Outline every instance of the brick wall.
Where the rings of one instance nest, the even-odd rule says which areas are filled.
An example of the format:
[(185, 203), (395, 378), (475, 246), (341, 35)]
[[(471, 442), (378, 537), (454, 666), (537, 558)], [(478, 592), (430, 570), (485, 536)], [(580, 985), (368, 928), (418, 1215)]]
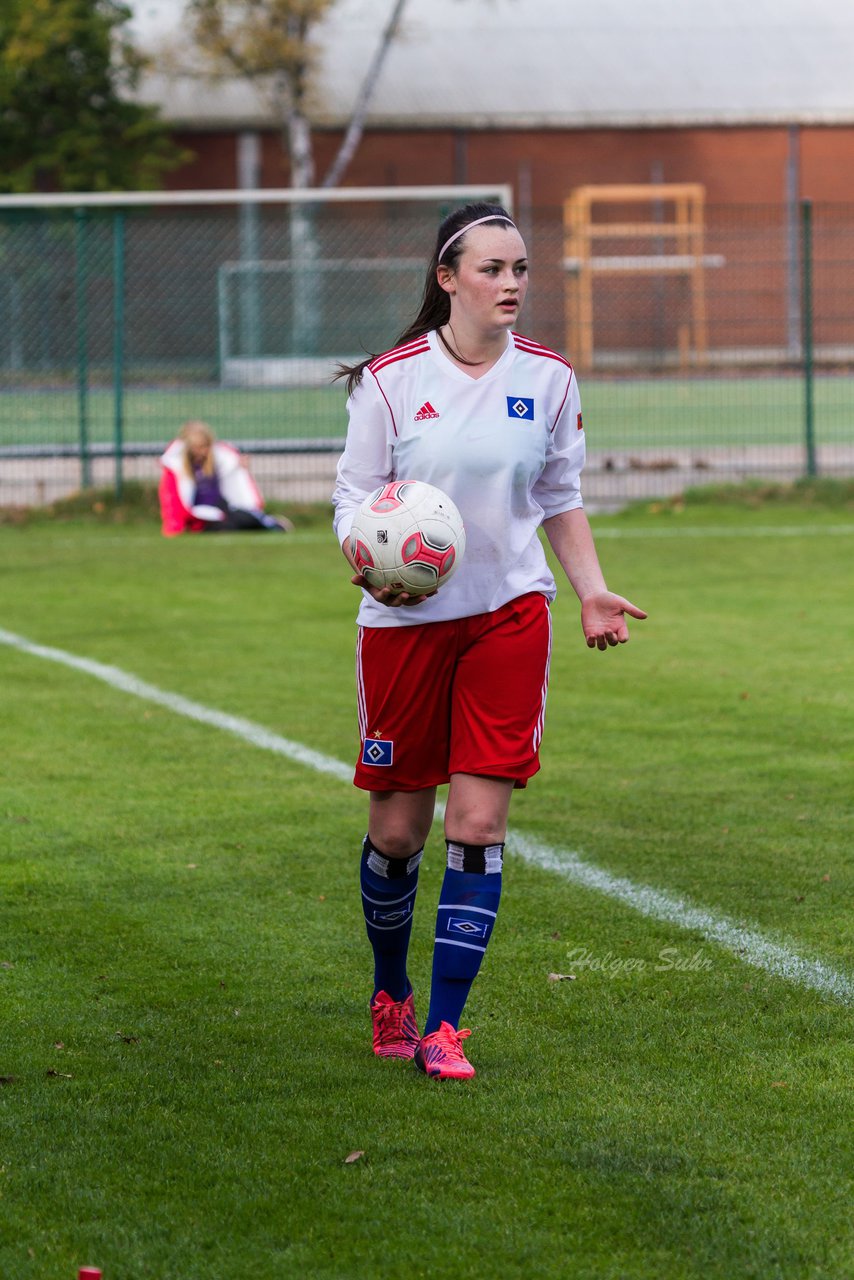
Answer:
[[(389, 185), (509, 181), (518, 187), (521, 174), (530, 184), (532, 203), (538, 210), (559, 205), (572, 188), (585, 183), (671, 181), (704, 182), (709, 204), (774, 204), (784, 202), (789, 141), (786, 127), (555, 130), (374, 130), (366, 133), (345, 180), (348, 185)], [(800, 129), (801, 195), (819, 202), (854, 202), (854, 127), (810, 127)], [(235, 133), (183, 130), (176, 138), (195, 153), (195, 160), (169, 177), (170, 188), (234, 187), (236, 180)], [(288, 171), (276, 132), (263, 134), (263, 186), (288, 186)], [(321, 174), (331, 160), (341, 134), (319, 130), (315, 135), (318, 170)]]
[[(793, 263), (786, 205), (791, 138), (787, 127), (558, 130), (373, 130), (365, 134), (344, 184), (370, 186), (465, 183), (509, 183), (514, 188), (517, 214), (523, 214), (528, 201), (535, 216), (529, 246), (538, 269), (534, 305), (527, 318), (541, 340), (563, 349), (567, 338), (563, 295), (561, 217), (563, 200), (575, 186), (598, 183), (699, 182), (705, 185), (707, 204), (706, 251), (723, 257), (725, 268), (706, 272), (709, 346), (718, 352), (764, 352), (779, 360), (790, 347), (797, 316), (792, 299)], [(816, 273), (829, 319), (817, 327), (817, 339), (827, 347), (854, 348), (854, 322), (850, 319), (854, 294), (854, 261), (848, 261), (854, 245), (854, 127), (803, 127), (798, 135), (799, 195), (824, 206), (833, 205), (838, 226), (829, 224), (816, 243)], [(656, 353), (673, 354), (690, 313), (690, 293), (685, 278), (617, 278), (597, 282), (594, 306), (597, 350), (656, 358)], [(170, 176), (170, 187), (234, 187), (236, 180), (236, 135), (230, 132), (181, 132), (179, 142), (197, 153), (191, 164)], [(262, 136), (262, 187), (288, 186), (288, 171), (276, 132)], [(334, 154), (341, 134), (319, 130), (315, 135), (318, 174), (323, 174)], [(650, 252), (647, 246), (621, 246), (611, 252)], [(548, 262), (557, 270), (540, 270)]]

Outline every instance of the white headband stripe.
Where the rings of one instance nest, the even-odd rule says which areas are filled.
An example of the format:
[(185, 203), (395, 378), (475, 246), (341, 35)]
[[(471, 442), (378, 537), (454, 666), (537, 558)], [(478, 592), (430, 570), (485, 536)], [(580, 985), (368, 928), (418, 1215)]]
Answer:
[(487, 222), (499, 221), (503, 221), (507, 223), (515, 229), (515, 225), (510, 218), (505, 215), (491, 214), (475, 220), (465, 225), (448, 239), (438, 254), (437, 263), (441, 263), (443, 257), (446, 251), (455, 241), (472, 228)]

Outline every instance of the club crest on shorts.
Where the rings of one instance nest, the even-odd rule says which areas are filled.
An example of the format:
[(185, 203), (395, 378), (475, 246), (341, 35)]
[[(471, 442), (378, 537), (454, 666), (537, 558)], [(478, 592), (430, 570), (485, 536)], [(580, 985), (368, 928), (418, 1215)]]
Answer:
[(370, 738), (364, 741), (361, 758), (361, 763), (366, 766), (385, 767), (391, 766), (393, 762), (393, 752), (394, 744), (392, 740)]
[(507, 396), (507, 410), (509, 418), (520, 420), (533, 421), (535, 416), (534, 409), (534, 399), (532, 398)]

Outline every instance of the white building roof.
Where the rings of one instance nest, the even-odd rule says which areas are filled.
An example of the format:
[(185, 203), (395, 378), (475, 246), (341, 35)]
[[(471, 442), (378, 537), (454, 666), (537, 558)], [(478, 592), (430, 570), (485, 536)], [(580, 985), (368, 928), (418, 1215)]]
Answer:
[[(854, 123), (854, 3), (850, 0), (407, 0), (403, 29), (389, 52), (368, 113), (370, 126), (575, 127), (695, 124)], [(173, 124), (200, 127), (255, 127), (274, 122), (262, 92), (242, 81), (214, 83), (185, 71), (193, 60), (190, 40), (180, 27), (181, 0), (136, 0), (141, 44), (168, 50), (160, 71), (147, 77), (141, 96), (158, 104)], [(312, 117), (316, 125), (337, 125), (346, 120), (391, 9), (391, 0), (339, 0), (318, 32), (318, 64)]]

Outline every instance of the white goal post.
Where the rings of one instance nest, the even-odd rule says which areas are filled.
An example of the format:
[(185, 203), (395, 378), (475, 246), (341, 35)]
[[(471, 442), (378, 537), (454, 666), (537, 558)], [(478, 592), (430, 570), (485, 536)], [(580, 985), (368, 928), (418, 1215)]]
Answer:
[[(159, 328), (163, 336), (157, 358), (211, 358), (211, 374), (221, 387), (312, 387), (329, 382), (336, 365), (359, 360), (371, 343), (390, 343), (404, 329), (424, 282), (424, 271), (437, 225), (446, 213), (472, 200), (496, 202), (512, 212), (512, 189), (508, 183), (452, 184), (445, 186), (202, 189), (195, 191), (71, 192), (0, 197), (0, 212), (74, 216), (80, 229), (114, 227), (114, 243), (124, 242), (124, 222), (128, 231), (128, 267), (114, 268), (113, 303), (121, 326), (128, 311), (128, 346)], [(102, 299), (107, 276), (102, 246), (98, 263), (92, 253), (71, 257), (80, 298), (91, 281)], [(145, 283), (150, 317), (140, 315), (141, 280)]]
[[(360, 318), (368, 314), (390, 342), (400, 332), (423, 286), (426, 251), (431, 239), (420, 235), (406, 257), (384, 237), (385, 222), (407, 206), (450, 206), (476, 199), (497, 201), (510, 209), (513, 195), (508, 186), (493, 188), (356, 188), (290, 193), (300, 198), (288, 202), (292, 207), (284, 254), (274, 258), (260, 255), (269, 245), (258, 224), (260, 204), (241, 205), (240, 258), (223, 261), (217, 269), (218, 354), (221, 385), (229, 387), (273, 387), (327, 385), (337, 363), (356, 363), (365, 352), (358, 347)], [(382, 208), (375, 234), (368, 237), (320, 234), (318, 211), (327, 205)], [(353, 211), (354, 226), (366, 222), (364, 212)]]
[[(208, 279), (203, 289), (216, 305), (216, 344), (220, 386), (229, 387), (315, 386), (328, 382), (336, 363), (358, 360), (368, 331), (392, 341), (402, 327), (402, 308), (411, 313), (423, 285), (423, 272), (439, 213), (476, 199), (497, 202), (512, 212), (512, 190), (507, 183), (459, 185), (253, 189), (55, 194), (0, 196), (0, 210), (64, 210), (104, 217), (111, 211), (168, 214), (171, 209), (190, 216), (195, 209), (210, 220), (216, 209), (235, 208), (228, 248), (216, 260), (209, 249), (199, 256), (200, 270)], [(417, 224), (417, 233), (406, 234), (406, 220)], [(270, 214), (276, 206), (285, 211), (284, 221)], [(192, 231), (186, 230), (185, 249), (190, 250)], [(417, 212), (430, 210), (429, 223)]]
[(121, 208), (170, 206), (264, 204), (302, 204), (392, 201), (443, 201), (494, 200), (512, 212), (512, 189), (509, 184), (498, 184), (314, 188), (303, 189), (273, 188), (113, 192), (102, 193), (0, 194), (0, 209), (93, 208)]

